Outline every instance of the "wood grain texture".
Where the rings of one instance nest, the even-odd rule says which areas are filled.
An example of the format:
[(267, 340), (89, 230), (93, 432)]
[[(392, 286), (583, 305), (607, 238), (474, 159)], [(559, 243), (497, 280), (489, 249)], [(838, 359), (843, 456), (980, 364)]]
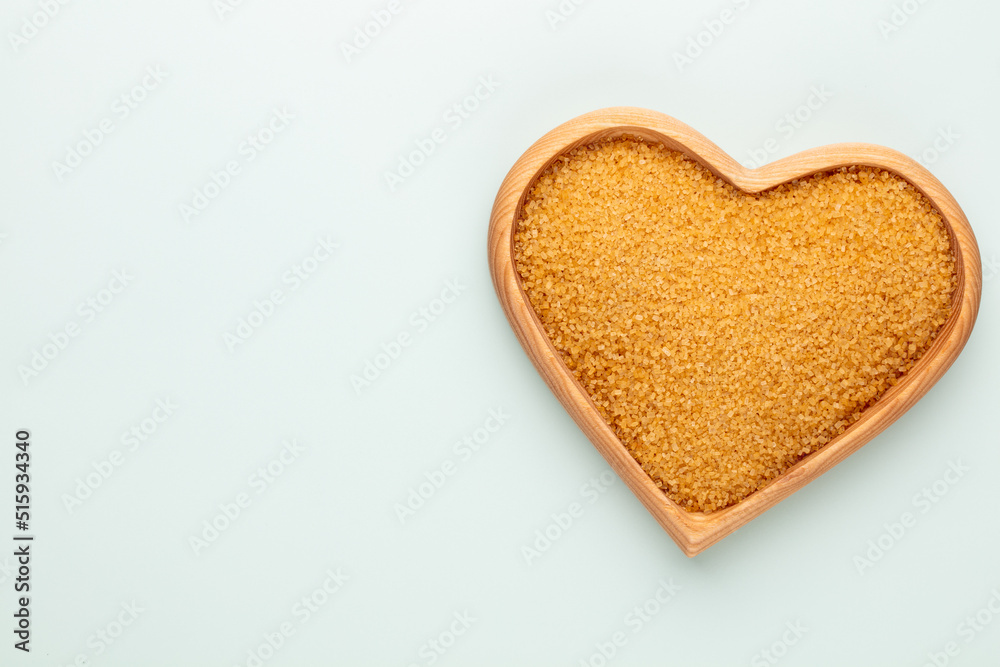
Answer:
[[(667, 115), (639, 108), (619, 107), (593, 111), (562, 124), (539, 139), (515, 163), (501, 185), (493, 207), (488, 234), (488, 256), (493, 283), (505, 313), (519, 341), (554, 394), (615, 471), (686, 554), (692, 557), (826, 472), (885, 429), (921, 398), (954, 362), (969, 337), (978, 312), (982, 285), (980, 255), (974, 234), (958, 203), (937, 179), (913, 159), (885, 147), (861, 143), (839, 144), (808, 150), (753, 170), (744, 167), (698, 132)], [(904, 377), (863, 413), (855, 423), (821, 449), (803, 459), (766, 486), (729, 508), (709, 513), (691, 513), (679, 507), (660, 490), (620, 442), (550, 342), (523, 289), (514, 264), (513, 242), (517, 219), (531, 184), (558, 156), (582, 144), (627, 133), (682, 152), (743, 191), (755, 193), (810, 174), (853, 165), (876, 167), (897, 174), (914, 185), (938, 208), (950, 232), (958, 277), (951, 315), (930, 348)]]

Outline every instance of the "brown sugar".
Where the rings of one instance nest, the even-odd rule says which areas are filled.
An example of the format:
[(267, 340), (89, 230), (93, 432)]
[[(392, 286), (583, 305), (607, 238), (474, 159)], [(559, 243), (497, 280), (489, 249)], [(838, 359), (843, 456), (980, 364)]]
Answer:
[(639, 139), (623, 138), (582, 146), (563, 155), (534, 182), (520, 214), (515, 235), (515, 264), (527, 296), (555, 347), (625, 447), (668, 497), (689, 511), (718, 511), (741, 500), (844, 431), (924, 355), (949, 315), (956, 278), (950, 236), (938, 211), (916, 188), (897, 175), (876, 168), (850, 167), (798, 179), (756, 195), (747, 195), (681, 153)]

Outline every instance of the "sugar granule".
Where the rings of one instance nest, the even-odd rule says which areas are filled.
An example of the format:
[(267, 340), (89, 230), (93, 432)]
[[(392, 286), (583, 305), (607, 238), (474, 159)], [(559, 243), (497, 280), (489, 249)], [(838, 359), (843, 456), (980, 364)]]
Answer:
[(536, 179), (520, 212), (515, 235), (515, 264), (527, 296), (555, 347), (625, 447), (667, 496), (689, 511), (708, 512), (728, 507), (768, 484), (788, 468), (839, 435), (916, 363), (949, 316), (956, 277), (950, 237), (939, 213), (925, 196), (901, 177), (877, 168), (851, 167), (804, 177), (756, 195), (745, 194), (682, 153), (628, 136), (583, 146), (566, 153)]

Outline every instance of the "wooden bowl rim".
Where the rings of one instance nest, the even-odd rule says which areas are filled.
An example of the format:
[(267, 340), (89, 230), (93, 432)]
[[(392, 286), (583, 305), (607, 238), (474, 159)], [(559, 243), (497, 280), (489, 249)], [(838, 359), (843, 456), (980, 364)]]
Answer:
[[(903, 154), (883, 146), (861, 143), (842, 143), (813, 148), (751, 170), (742, 165), (697, 131), (676, 119), (658, 112), (631, 107), (612, 107), (581, 115), (547, 132), (518, 158), (501, 184), (492, 211), (488, 235), (490, 271), (498, 297), (518, 339), (553, 392), (605, 459), (688, 556), (693, 556), (811, 482), (872, 439), (914, 405), (953, 363), (968, 339), (978, 311), (982, 284), (980, 256), (974, 234), (957, 201), (927, 169)], [(552, 345), (526, 294), (514, 265), (513, 244), (517, 220), (531, 185), (557, 158), (581, 144), (630, 134), (682, 152), (749, 195), (810, 175), (853, 165), (880, 168), (902, 177), (921, 191), (940, 212), (952, 239), (957, 278), (951, 313), (936, 339), (911, 370), (873, 404), (846, 431), (778, 476), (768, 485), (728, 508), (707, 513), (688, 512), (669, 499), (655, 484), (603, 420), (593, 402)]]

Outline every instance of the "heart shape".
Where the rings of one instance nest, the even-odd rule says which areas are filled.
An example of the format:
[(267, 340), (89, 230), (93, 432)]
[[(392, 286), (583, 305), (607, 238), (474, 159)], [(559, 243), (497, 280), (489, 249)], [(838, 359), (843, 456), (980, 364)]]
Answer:
[[(916, 162), (890, 149), (866, 144), (843, 144), (814, 149), (753, 170), (746, 169), (703, 136), (671, 117), (641, 109), (612, 107), (578, 117), (549, 132), (526, 151), (506, 176), (494, 203), (489, 232), (489, 260), (496, 292), (518, 339), (553, 392), (604, 457), (686, 554), (693, 556), (822, 474), (878, 434), (914, 404), (952, 364), (971, 333), (981, 294), (981, 266), (975, 238), (960, 207), (939, 181)], [(884, 233), (890, 242), (902, 242), (882, 227), (872, 236), (834, 235), (826, 221), (783, 217), (789, 212), (829, 209), (838, 188), (864, 187), (891, 194), (899, 211), (885, 220), (925, 214), (948, 233), (945, 241), (904, 239), (902, 256), (918, 273), (896, 275), (885, 265), (875, 273), (858, 262), (840, 268), (847, 276), (811, 275), (801, 260), (810, 253), (827, 261), (859, 251)], [(936, 274), (919, 263), (925, 258), (944, 257), (955, 273), (949, 302), (940, 302), (940, 274), (937, 309), (919, 300), (901, 316), (913, 335), (882, 344), (878, 335), (865, 340), (876, 356), (853, 359), (862, 379), (801, 361), (856, 351), (858, 334), (847, 344), (837, 338), (836, 305), (847, 303), (855, 320), (878, 310), (879, 289), (866, 289), (866, 283), (891, 282), (901, 277), (933, 284)], [(665, 326), (648, 302), (660, 298), (659, 306), (683, 313), (684, 326), (707, 313), (735, 332), (727, 357), (708, 369), (663, 358), (693, 346), (643, 347), (643, 341), (710, 333)], [(809, 332), (814, 349), (804, 356), (775, 357), (775, 365), (788, 369), (786, 383), (764, 381), (759, 404), (738, 395), (723, 409), (743, 362), (784, 351), (765, 349), (770, 338), (791, 331), (796, 342)], [(586, 207), (589, 218), (612, 215), (614, 230), (583, 225), (568, 242), (534, 241), (567, 202)], [(611, 203), (582, 201), (572, 188), (609, 172), (586, 170), (604, 164), (650, 180), (627, 182), (610, 193)], [(650, 230), (649, 206), (661, 206), (688, 224)], [(560, 172), (572, 150), (586, 145), (607, 155), (588, 155), (594, 162)], [(769, 206), (767, 224), (749, 230), (739, 207)], [(691, 404), (705, 398), (669, 383), (678, 377), (709, 392), (716, 404), (692, 411)], [(655, 191), (655, 170), (670, 162), (675, 186), (669, 192)], [(685, 427), (716, 447), (686, 453)], [(696, 183), (708, 189), (690, 202), (667, 200)], [(619, 284), (599, 288), (602, 256)], [(801, 303), (817, 304), (811, 320), (795, 322)], [(777, 320), (787, 328), (761, 333), (750, 327)], [(623, 147), (623, 137), (639, 138), (642, 155)], [(656, 414), (683, 415), (683, 422), (664, 426)], [(558, 268), (558, 286), (542, 271), (548, 263)], [(772, 432), (760, 433), (761, 415), (778, 415), (768, 425)], [(728, 247), (729, 258), (745, 256), (749, 261), (737, 270), (724, 254)], [(639, 206), (634, 227), (628, 227), (629, 206)], [(525, 281), (543, 312), (540, 318), (526, 292)], [(577, 248), (592, 253), (584, 262), (574, 262)], [(851, 391), (823, 393), (835, 381)], [(637, 242), (635, 256), (621, 255), (633, 239)], [(743, 445), (743, 438), (767, 441), (756, 448)], [(627, 360), (633, 367), (610, 366), (608, 359)], [(546, 199), (531, 196), (533, 187), (545, 188)], [(837, 290), (850, 292), (848, 301), (834, 299)], [(863, 203), (877, 209), (885, 202), (877, 198)], [(770, 289), (760, 288), (769, 275), (775, 276)], [(806, 243), (796, 235), (825, 237)], [(816, 428), (805, 438), (795, 428)], [(698, 220), (694, 209), (713, 212)], [(664, 267), (640, 265), (650, 258)], [(795, 414), (796, 400), (809, 401)], [(926, 254), (912, 252), (926, 244)]]

